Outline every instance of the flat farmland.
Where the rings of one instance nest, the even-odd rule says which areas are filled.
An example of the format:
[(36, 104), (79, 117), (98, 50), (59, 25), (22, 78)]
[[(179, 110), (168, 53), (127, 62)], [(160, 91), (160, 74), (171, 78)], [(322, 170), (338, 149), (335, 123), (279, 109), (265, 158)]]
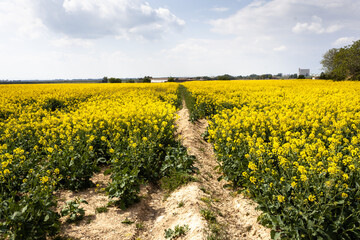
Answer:
[[(310, 80), (249, 80), (245, 81), (206, 81), (179, 83), (144, 84), (127, 83), (117, 84), (74, 84), (0, 85), (0, 236), (5, 239), (42, 239), (46, 238), (99, 239), (172, 239), (179, 237), (187, 239), (340, 239), (358, 239), (360, 235), (359, 177), (360, 111), (360, 84), (356, 82), (341, 82)], [(110, 219), (108, 227), (98, 223)]]

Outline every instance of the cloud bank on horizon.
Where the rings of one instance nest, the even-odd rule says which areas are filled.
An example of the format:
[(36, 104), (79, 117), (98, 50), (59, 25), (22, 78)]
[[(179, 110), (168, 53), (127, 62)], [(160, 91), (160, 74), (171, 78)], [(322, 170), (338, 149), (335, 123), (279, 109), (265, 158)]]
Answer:
[(321, 69), (320, 61), (322, 56), (328, 49), (347, 45), (359, 39), (360, 25), (360, 0), (320, 0), (316, 1), (304, 0), (240, 0), (236, 1), (202, 0), (187, 3), (162, 0), (36, 0), (1, 0), (0, 5), (0, 49), (2, 53), (0, 59), (1, 66), (0, 79), (20, 79), (79, 78), (110, 76), (123, 77), (135, 77), (147, 75), (158, 76), (182, 76), (215, 75), (227, 73), (235, 75), (257, 73), (294, 73), (298, 67), (310, 68), (314, 73), (319, 73)]

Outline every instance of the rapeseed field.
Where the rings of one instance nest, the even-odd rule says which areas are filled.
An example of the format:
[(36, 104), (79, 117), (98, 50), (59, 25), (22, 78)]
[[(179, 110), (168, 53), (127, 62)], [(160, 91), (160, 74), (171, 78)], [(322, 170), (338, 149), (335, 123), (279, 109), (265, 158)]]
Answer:
[(242, 188), (245, 193), (257, 201), (263, 213), (260, 219), (263, 224), (272, 228), (272, 238), (280, 239), (360, 239), (360, 233), (360, 174), (359, 158), (360, 154), (360, 84), (356, 82), (341, 82), (304, 80), (265, 81), (197, 82), (184, 84), (194, 99), (193, 117), (208, 117), (210, 121), (208, 132), (209, 141), (213, 143), (224, 178), (232, 182), (234, 186)]
[[(94, 84), (4, 85), (0, 87), (0, 235), (13, 239), (41, 239), (47, 236), (56, 234), (59, 228), (59, 214), (55, 212), (56, 200), (53, 193), (58, 189), (64, 188), (76, 191), (92, 186), (90, 179), (103, 165), (111, 166), (111, 181), (106, 190), (111, 198), (119, 199), (119, 205), (124, 207), (138, 200), (137, 194), (141, 184), (168, 176), (174, 171), (181, 171), (191, 168), (193, 158), (187, 157), (186, 152), (174, 139), (174, 129), (175, 114), (179, 105), (177, 90), (178, 84)], [(179, 168), (179, 159), (184, 161)]]

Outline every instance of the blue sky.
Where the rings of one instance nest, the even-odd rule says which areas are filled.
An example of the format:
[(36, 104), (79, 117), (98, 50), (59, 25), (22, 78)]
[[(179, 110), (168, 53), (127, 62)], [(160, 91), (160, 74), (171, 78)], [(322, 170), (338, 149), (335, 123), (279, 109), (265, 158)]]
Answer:
[(139, 0), (0, 0), (0, 79), (13, 79), (100, 78), (104, 76), (113, 77), (141, 77), (148, 75), (155, 77), (182, 76), (214, 76), (222, 74), (241, 75), (271, 73), (296, 73), (298, 68), (310, 68), (312, 73), (321, 73), (321, 57), (328, 49), (347, 45), (360, 38), (360, 1), (356, 0), (222, 0), (151, 0), (147, 1)]

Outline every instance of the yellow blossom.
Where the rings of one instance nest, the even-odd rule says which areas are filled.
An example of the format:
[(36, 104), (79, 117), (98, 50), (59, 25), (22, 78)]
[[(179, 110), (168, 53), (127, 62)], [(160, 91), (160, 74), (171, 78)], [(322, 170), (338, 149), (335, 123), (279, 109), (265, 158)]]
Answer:
[(254, 184), (255, 184), (257, 179), (255, 177), (251, 176), (250, 178), (250, 182)]
[(46, 176), (42, 177), (40, 177), (40, 180), (42, 184), (44, 184), (49, 181), (49, 178)]
[(277, 200), (281, 203), (285, 201), (285, 197), (282, 195), (278, 195), (277, 198)]
[(256, 164), (251, 161), (250, 161), (248, 165), (248, 168), (254, 171), (258, 170), (257, 169), (257, 168)]
[(314, 195), (309, 195), (308, 199), (311, 203), (312, 202), (316, 200), (316, 196)]
[(305, 175), (301, 175), (300, 178), (300, 180), (304, 182), (308, 180), (307, 176)]

